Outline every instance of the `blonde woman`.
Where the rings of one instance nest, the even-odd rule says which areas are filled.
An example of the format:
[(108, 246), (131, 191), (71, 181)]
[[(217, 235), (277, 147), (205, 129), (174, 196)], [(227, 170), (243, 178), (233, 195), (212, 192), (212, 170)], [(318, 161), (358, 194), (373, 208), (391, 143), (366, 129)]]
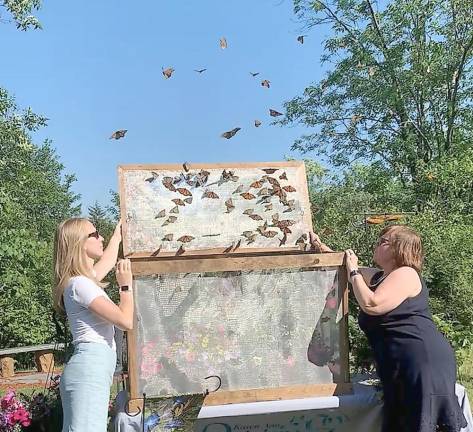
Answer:
[(132, 273), (129, 260), (119, 260), (116, 269), (116, 276), (120, 291), (120, 302), (118, 306), (111, 301), (100, 282), (116, 264), (119, 245), (121, 241), (120, 223), (116, 228), (107, 248), (103, 249), (103, 238), (89, 220), (81, 218), (72, 218), (61, 223), (57, 229), (55, 239), (54, 264), (55, 282), (53, 297), (55, 309), (67, 315), (73, 339), (74, 351), (61, 376), (60, 387), (64, 418), (62, 432), (106, 432), (111, 383), (116, 363), (116, 349), (114, 339), (114, 325), (124, 330), (130, 330), (133, 325)]
[[(466, 422), (455, 394), (456, 364), (454, 352), (448, 342), (434, 325), (428, 303), (428, 289), (420, 275), (423, 262), (423, 250), (420, 236), (408, 226), (392, 225), (382, 230), (375, 249), (373, 260), (379, 268), (359, 268), (357, 255), (350, 249), (345, 252), (347, 273), (360, 309), (358, 323), (366, 335), (373, 350), (378, 374), (383, 386), (384, 396), (383, 432), (459, 432)], [(316, 235), (311, 234), (312, 245), (322, 251), (331, 251)]]

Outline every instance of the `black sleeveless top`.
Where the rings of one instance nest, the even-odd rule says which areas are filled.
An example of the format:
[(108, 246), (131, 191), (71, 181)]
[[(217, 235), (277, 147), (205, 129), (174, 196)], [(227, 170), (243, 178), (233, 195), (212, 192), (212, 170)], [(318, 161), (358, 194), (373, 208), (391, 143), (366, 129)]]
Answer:
[[(366, 335), (374, 353), (378, 374), (383, 385), (385, 403), (383, 425), (383, 432), (431, 432), (438, 431), (457, 432), (467, 425), (455, 394), (456, 366), (454, 353), (450, 345), (434, 324), (428, 302), (428, 291), (425, 283), (421, 278), (422, 288), (419, 294), (405, 300), (393, 310), (383, 315), (369, 315), (360, 310), (358, 320), (360, 327)], [(374, 292), (384, 279), (383, 272), (378, 272), (372, 278), (370, 287)]]

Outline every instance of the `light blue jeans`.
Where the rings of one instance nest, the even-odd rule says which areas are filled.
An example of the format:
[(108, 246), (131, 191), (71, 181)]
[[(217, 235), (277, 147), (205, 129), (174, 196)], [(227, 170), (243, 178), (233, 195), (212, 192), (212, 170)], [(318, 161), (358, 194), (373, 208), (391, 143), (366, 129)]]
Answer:
[(99, 343), (78, 343), (75, 347), (74, 352), (64, 369), (60, 382), (60, 391), (64, 416), (62, 432), (105, 432), (107, 428), (107, 422), (110, 393), (116, 362), (116, 352), (107, 345)]

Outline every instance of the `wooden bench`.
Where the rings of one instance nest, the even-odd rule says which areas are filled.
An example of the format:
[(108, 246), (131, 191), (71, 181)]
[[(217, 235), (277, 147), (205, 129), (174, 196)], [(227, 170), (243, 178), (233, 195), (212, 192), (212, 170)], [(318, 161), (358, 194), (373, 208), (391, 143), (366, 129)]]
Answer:
[(30, 352), (35, 352), (35, 359), (36, 367), (38, 372), (50, 372), (54, 366), (54, 350), (60, 349), (64, 349), (64, 343), (53, 344), (47, 344), (9, 348), (0, 350), (0, 377), (7, 378), (14, 376), (15, 373), (14, 368), (15, 359), (14, 361), (13, 356), (19, 353)]

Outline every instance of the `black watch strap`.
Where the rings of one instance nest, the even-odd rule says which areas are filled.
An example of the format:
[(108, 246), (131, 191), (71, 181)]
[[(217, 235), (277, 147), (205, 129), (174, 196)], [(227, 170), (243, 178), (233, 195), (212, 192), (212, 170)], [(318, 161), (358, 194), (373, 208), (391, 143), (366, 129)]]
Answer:
[(129, 286), (125, 285), (120, 287), (120, 292), (125, 291), (129, 291)]
[(350, 273), (350, 279), (351, 279), (355, 276), (360, 274), (359, 270), (357, 269), (353, 270)]

